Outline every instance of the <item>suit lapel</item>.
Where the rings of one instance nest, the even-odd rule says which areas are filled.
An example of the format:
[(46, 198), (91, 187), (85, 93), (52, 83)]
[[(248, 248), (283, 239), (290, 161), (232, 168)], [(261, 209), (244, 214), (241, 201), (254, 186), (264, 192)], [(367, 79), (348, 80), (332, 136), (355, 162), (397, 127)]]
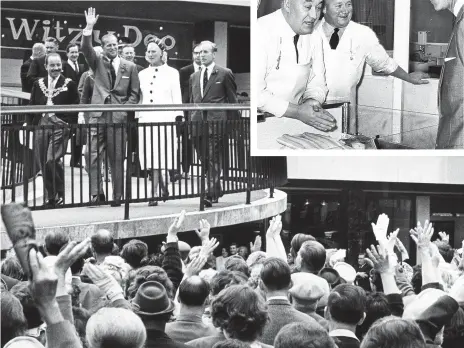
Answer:
[(121, 58), (120, 62), (116, 76), (116, 78), (113, 89), (114, 88), (118, 85), (118, 84), (122, 76), (122, 72), (123, 68), (125, 71), (126, 67), (125, 63), (124, 63)]
[(203, 99), (204, 99), (212, 85), (215, 83), (218, 77), (218, 70), (216, 66), (215, 66), (211, 75), (209, 79), (208, 80), (206, 87), (203, 94)]

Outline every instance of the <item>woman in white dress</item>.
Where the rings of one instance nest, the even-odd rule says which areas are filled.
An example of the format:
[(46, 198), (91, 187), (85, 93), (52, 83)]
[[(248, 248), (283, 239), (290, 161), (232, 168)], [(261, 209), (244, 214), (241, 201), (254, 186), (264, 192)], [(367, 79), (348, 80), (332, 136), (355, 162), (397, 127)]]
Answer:
[[(152, 174), (152, 198), (149, 203), (149, 207), (158, 205), (158, 187), (160, 188), (163, 201), (170, 195), (167, 186), (168, 175), (167, 170), (178, 168), (175, 126), (159, 125), (159, 131), (157, 125), (148, 125), (144, 127), (139, 127), (139, 156), (141, 167)], [(162, 59), (165, 48), (164, 43), (156, 37), (148, 42), (146, 53), (146, 60), (150, 63), (149, 67), (139, 72), (141, 99), (141, 104), (182, 104), (180, 83), (178, 71), (164, 63)], [(182, 111), (148, 111), (139, 113), (139, 124), (165, 122), (175, 122), (176, 116), (182, 115)]]

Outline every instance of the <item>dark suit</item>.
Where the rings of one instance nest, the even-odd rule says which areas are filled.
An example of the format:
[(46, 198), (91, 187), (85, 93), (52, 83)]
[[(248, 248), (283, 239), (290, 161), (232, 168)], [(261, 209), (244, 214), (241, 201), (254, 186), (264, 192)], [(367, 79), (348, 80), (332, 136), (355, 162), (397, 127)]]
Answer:
[[(191, 122), (199, 122), (192, 127), (192, 136), (197, 138), (193, 142), (198, 155), (202, 162), (206, 164), (206, 169), (208, 176), (208, 187), (207, 194), (208, 198), (216, 199), (222, 195), (220, 181), (221, 168), (223, 168), (224, 152), (228, 150), (225, 146), (224, 136), (225, 134), (225, 121), (236, 118), (237, 112), (230, 112), (222, 110), (206, 111), (206, 121), (222, 121), (220, 125), (214, 124), (209, 124), (206, 153), (203, 156), (201, 149), (203, 135), (203, 128), (200, 122), (203, 121), (203, 111), (192, 111), (191, 118)], [(235, 78), (231, 70), (215, 65), (206, 85), (204, 89), (204, 94), (202, 98), (200, 79), (201, 79), (201, 71), (192, 74), (190, 78), (190, 88), (191, 92), (190, 103), (237, 103)]]
[[(46, 115), (37, 114), (33, 115), (32, 124), (45, 127), (34, 131), (34, 147), (43, 177), (46, 194), (45, 199), (55, 199), (57, 195), (62, 198), (64, 194), (64, 171), (61, 159), (65, 154), (69, 137), (69, 132), (68, 124), (73, 124), (77, 123), (77, 114), (63, 113), (56, 113), (56, 115), (44, 114)], [(77, 84), (71, 80), (66, 81), (64, 76), (60, 75), (53, 90), (57, 90), (66, 84), (67, 90), (63, 91), (51, 99), (54, 105), (64, 105), (79, 104), (79, 95), (77, 89)], [(37, 79), (33, 86), (29, 105), (47, 105), (47, 98), (42, 91), (40, 84), (42, 80), (44, 85), (48, 90), (48, 74), (46, 77)], [(56, 128), (49, 127), (56, 126)]]
[(20, 70), (20, 74), (22, 89), (23, 92), (27, 92), (30, 93), (32, 89), (32, 84), (30, 84), (27, 78), (27, 75), (31, 64), (33, 60), (30, 58), (24, 62), (21, 66)]
[[(178, 136), (180, 136), (182, 140), (181, 143), (181, 157), (182, 170), (184, 173), (188, 173), (193, 160), (193, 145), (187, 128), (184, 124), (178, 127)], [(184, 67), (179, 70), (180, 81), (182, 97), (182, 103), (190, 103), (190, 79), (191, 75), (195, 72), (193, 63), (189, 65)], [(184, 110), (184, 117), (185, 121), (189, 121), (189, 112)]]
[[(82, 154), (82, 146), (78, 140), (77, 142), (76, 136), (77, 132), (74, 132), (71, 137), (72, 144), (70, 149), (72, 149), (71, 154), (70, 164), (73, 166), (80, 166), (81, 162)], [(81, 76), (84, 71), (85, 67), (83, 64), (78, 64), (79, 71), (77, 73), (72, 66), (67, 61), (63, 63), (62, 70), (63, 70), (62, 75), (71, 79), (78, 84)]]
[[(110, 70), (110, 60), (104, 55), (97, 55), (92, 46), (92, 36), (83, 35), (81, 49), (89, 66), (94, 72), (95, 82), (92, 95), (92, 104), (135, 104), (139, 103), (140, 84), (135, 64), (120, 57), (120, 62), (114, 83), (112, 85)], [(90, 144), (86, 158), (86, 163), (90, 177), (90, 187), (91, 195), (95, 196), (103, 192), (102, 179), (100, 173), (102, 153), (106, 149), (109, 160), (112, 174), (113, 200), (121, 200), (123, 192), (123, 166), (126, 149), (126, 133), (124, 129), (111, 126), (107, 128), (103, 126), (91, 130)], [(90, 112), (89, 124), (123, 124), (127, 122), (127, 111), (118, 111), (116, 112)]]

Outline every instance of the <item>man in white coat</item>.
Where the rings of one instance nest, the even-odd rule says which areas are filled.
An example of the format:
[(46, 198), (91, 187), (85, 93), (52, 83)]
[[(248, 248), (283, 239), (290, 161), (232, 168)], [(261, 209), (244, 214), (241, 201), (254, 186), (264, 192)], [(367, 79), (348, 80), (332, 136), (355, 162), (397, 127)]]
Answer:
[(352, 103), (350, 105), (356, 105), (356, 88), (363, 75), (364, 68), (366, 63), (375, 71), (396, 77), (413, 84), (428, 84), (427, 80), (422, 79), (428, 75), (419, 72), (407, 73), (389, 56), (379, 41), (373, 30), (368, 27), (352, 21), (353, 9), (352, 0), (325, 0), (323, 11), (324, 17), (315, 31), (322, 37), (326, 72), (326, 79), (328, 90), (327, 100)]
[(322, 41), (319, 35), (312, 33), (318, 23), (322, 8), (322, 0), (283, 0), (280, 9), (258, 19), (256, 29), (256, 47), (255, 54), (257, 63), (254, 67), (257, 87), (258, 110), (276, 116), (268, 118), (262, 123), (258, 123), (257, 134), (258, 149), (280, 149), (276, 139), (283, 134), (288, 133), (292, 134), (300, 132), (328, 132), (336, 127), (335, 119), (321, 108), (321, 104), (326, 100), (327, 90), (323, 58)]

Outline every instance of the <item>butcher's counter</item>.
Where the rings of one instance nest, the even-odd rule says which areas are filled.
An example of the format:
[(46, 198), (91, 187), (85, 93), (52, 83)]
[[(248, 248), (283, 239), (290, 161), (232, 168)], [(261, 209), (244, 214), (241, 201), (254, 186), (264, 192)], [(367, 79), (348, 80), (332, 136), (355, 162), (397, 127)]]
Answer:
[(332, 132), (323, 132), (302, 122), (284, 117), (278, 118), (268, 114), (258, 112), (257, 135), (257, 150), (278, 150), (329, 149), (343, 150), (362, 149), (431, 149), (435, 148), (435, 142), (438, 126), (438, 115), (373, 107), (360, 105), (352, 106), (348, 103), (331, 103), (323, 106), (325, 111), (331, 114), (337, 120), (337, 126)]

